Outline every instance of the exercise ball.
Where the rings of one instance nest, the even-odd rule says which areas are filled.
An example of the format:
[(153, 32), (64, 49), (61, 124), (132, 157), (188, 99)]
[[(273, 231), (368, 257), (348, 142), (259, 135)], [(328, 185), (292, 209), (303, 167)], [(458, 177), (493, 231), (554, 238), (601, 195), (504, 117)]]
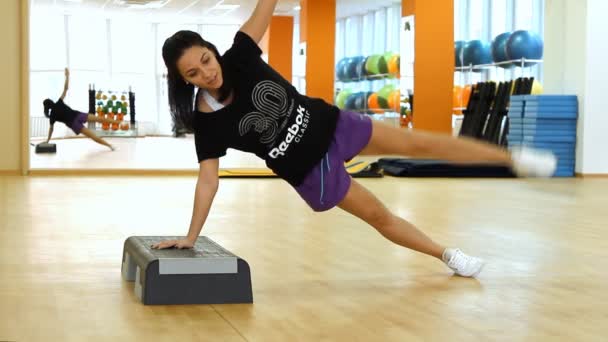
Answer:
[(380, 106), (380, 108), (387, 109), (389, 108), (389, 100), (391, 93), (395, 90), (395, 86), (392, 84), (388, 84), (383, 87), (377, 92), (378, 96), (378, 102)]
[[(509, 60), (531, 59), (535, 60), (542, 59), (543, 55), (543, 41), (538, 35), (530, 31), (524, 30), (513, 31), (506, 43), (506, 53)], [(537, 64), (535, 62), (525, 63), (525, 66)], [(514, 62), (515, 65), (521, 65), (521, 62)]]
[(466, 43), (463, 41), (456, 41), (454, 42), (455, 54), (455, 67), (461, 67), (464, 65), (463, 62), (463, 49)]
[(454, 113), (458, 114), (462, 114), (464, 107), (465, 109), (468, 105), (472, 90), (472, 85), (467, 85), (463, 87), (456, 85), (453, 90), (453, 108)]
[(395, 112), (399, 112), (400, 108), (400, 91), (401, 90), (397, 89), (391, 92), (388, 99), (388, 108), (393, 111)]
[(347, 96), (345, 103), (344, 109), (349, 110), (354, 110), (356, 109), (355, 102), (357, 98), (357, 93), (351, 93), (351, 94)]
[(375, 75), (379, 73), (378, 66), (379, 68), (378, 61), (380, 57), (379, 55), (372, 55), (367, 58), (367, 59), (365, 67), (367, 75)]
[(345, 109), (347, 99), (352, 93), (353, 92), (349, 89), (345, 89), (345, 90), (340, 91), (336, 97), (336, 106), (341, 109)]
[(367, 60), (370, 57), (361, 57), (361, 58), (357, 60), (357, 65), (356, 69), (357, 79), (362, 79), (366, 77), (367, 75), (367, 73), (365, 67)]
[(380, 104), (378, 95), (377, 93), (373, 93), (369, 96), (368, 101), (368, 108), (374, 113), (381, 113), (383, 112), (382, 107)]
[(453, 112), (457, 114), (461, 114), (463, 109), (459, 109), (462, 107), (462, 99), (463, 87), (456, 85), (453, 88), (453, 105), (452, 103), (453, 108)]
[(367, 101), (368, 97), (366, 93), (364, 92), (358, 92), (356, 95), (354, 104), (355, 106), (354, 110), (355, 109), (357, 111), (363, 111), (367, 106)]
[(336, 68), (336, 77), (337, 77), (339, 81), (345, 81), (347, 78), (345, 72), (345, 67), (348, 62), (348, 58), (343, 58), (337, 63)]
[(473, 90), (473, 86), (471, 85), (466, 85), (463, 90), (462, 97), (462, 99), (463, 107), (467, 107)]
[[(506, 45), (508, 40), (511, 35), (511, 32), (506, 32), (496, 36), (492, 42), (491, 47), (492, 58), (495, 63), (505, 62), (505, 61), (509, 60), (506, 50)], [(501, 64), (500, 67), (505, 68), (511, 67), (511, 64)]]
[(538, 95), (543, 94), (543, 87), (541, 83), (539, 81), (535, 80), (533, 82), (531, 93), (533, 95)]
[(478, 40), (473, 40), (466, 43), (463, 49), (463, 66), (488, 64), (492, 63), (491, 48), (489, 43)]
[(395, 85), (391, 84), (388, 84), (384, 86), (378, 91), (378, 96), (384, 98), (388, 101), (388, 99), (390, 95), (391, 92), (395, 90)]
[(391, 56), (391, 57), (388, 61), (388, 72), (393, 76), (399, 77), (400, 71), (400, 56), (399, 54), (395, 54)]
[(357, 57), (350, 58), (348, 62), (347, 69), (346, 73), (349, 80), (357, 80), (360, 78), (357, 71), (358, 66), (361, 61), (361, 60), (365, 58), (361, 56), (355, 56)]
[(386, 60), (383, 55), (372, 55), (367, 59), (365, 67), (366, 71), (368, 75), (375, 75), (384, 74), (388, 73), (388, 68)]
[(380, 57), (378, 60), (378, 68), (379, 74), (388, 74), (388, 65), (387, 61), (384, 56), (380, 56)]

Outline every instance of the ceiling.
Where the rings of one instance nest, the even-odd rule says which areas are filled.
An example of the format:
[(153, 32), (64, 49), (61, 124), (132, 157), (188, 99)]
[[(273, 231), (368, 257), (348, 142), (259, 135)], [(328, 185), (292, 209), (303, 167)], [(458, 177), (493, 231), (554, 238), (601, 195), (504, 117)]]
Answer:
[[(150, 16), (182, 16), (194, 18), (208, 18), (216, 21), (221, 20), (242, 22), (250, 15), (258, 0), (31, 0), (31, 9), (52, 9), (70, 12), (91, 11), (102, 11), (110, 15), (115, 15), (119, 14), (128, 15), (136, 14)], [(336, 14), (338, 18), (365, 13), (383, 7), (401, 3), (401, 0), (337, 0)], [(296, 8), (299, 4), (299, 0), (280, 0), (274, 13), (280, 15), (293, 15), (297, 14)], [(159, 3), (165, 3), (161, 8), (144, 7), (142, 4), (154, 5)], [(238, 8), (230, 8), (230, 5), (239, 5)]]

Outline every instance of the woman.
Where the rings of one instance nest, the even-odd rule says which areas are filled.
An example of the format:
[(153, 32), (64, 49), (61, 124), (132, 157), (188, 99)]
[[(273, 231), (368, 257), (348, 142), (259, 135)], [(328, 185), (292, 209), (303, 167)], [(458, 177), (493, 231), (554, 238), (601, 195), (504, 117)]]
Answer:
[(267, 28), (277, 0), (259, 0), (253, 14), (236, 35), (233, 46), (221, 57), (214, 45), (204, 40), (195, 32), (181, 31), (167, 39), (163, 47), (163, 58), (168, 69), (169, 102), (174, 120), (193, 130), (200, 169), (196, 189), (193, 214), (188, 234), (184, 239), (161, 241), (152, 248), (192, 248), (207, 217), (218, 186), (218, 160), (231, 148), (253, 153), (264, 159), (269, 168), (292, 185), (314, 211), (324, 211), (336, 206), (366, 221), (388, 239), (399, 245), (433, 256), (445, 262), (457, 275), (469, 277), (479, 274), (484, 264), (482, 259), (466, 255), (459, 249), (445, 247), (433, 241), (411, 224), (393, 214), (373, 195), (346, 173), (344, 162), (359, 154), (377, 154), (440, 158), (457, 162), (483, 162), (500, 163), (512, 167), (520, 176), (551, 176), (556, 166), (554, 155), (530, 150), (513, 153), (480, 142), (424, 132), (411, 132), (386, 125), (359, 114), (342, 111), (322, 100), (300, 95), (294, 87), (261, 59), (261, 51), (257, 45)]
[(64, 90), (61, 96), (57, 102), (47, 99), (43, 100), (44, 114), (50, 120), (50, 124), (47, 143), (50, 141), (53, 133), (55, 122), (61, 122), (71, 129), (77, 136), (81, 133), (98, 143), (107, 146), (114, 152), (115, 147), (105, 141), (83, 125), (89, 121), (114, 124), (120, 124), (119, 121), (104, 118), (100, 118), (94, 115), (75, 111), (63, 102), (69, 87), (69, 71), (67, 67), (65, 70), (65, 79)]

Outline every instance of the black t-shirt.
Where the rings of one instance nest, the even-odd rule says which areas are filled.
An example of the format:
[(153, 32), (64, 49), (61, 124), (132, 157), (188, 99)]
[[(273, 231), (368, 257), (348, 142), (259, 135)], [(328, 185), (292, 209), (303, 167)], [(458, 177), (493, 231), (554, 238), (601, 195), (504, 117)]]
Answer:
[(50, 123), (53, 124), (58, 121), (70, 126), (72, 125), (78, 115), (78, 113), (65, 104), (62, 99), (58, 99), (55, 103), (51, 108), (50, 117)]
[(235, 37), (233, 45), (222, 57), (224, 78), (229, 77), (233, 87), (233, 102), (218, 111), (210, 113), (195, 111), (193, 123), (197, 156), (199, 161), (212, 158), (218, 158), (226, 154), (227, 147), (255, 154), (266, 161), (266, 165), (279, 176), (293, 185), (299, 185), (306, 175), (326, 154), (335, 131), (339, 109), (321, 99), (307, 97), (302, 95), (286, 80), (261, 59), (262, 52), (256, 43), (246, 34), (239, 31)]

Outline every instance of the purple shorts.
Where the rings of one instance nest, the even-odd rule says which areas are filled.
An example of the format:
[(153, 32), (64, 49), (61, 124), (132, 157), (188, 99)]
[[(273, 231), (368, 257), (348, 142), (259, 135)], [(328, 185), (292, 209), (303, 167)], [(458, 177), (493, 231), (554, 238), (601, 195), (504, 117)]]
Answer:
[(370, 140), (372, 131), (372, 122), (369, 116), (351, 112), (340, 111), (334, 136), (327, 153), (321, 161), (307, 174), (303, 183), (294, 188), (313, 210), (318, 212), (328, 210), (339, 204), (347, 194), (351, 183), (351, 177), (347, 171), (344, 164), (360, 153), (367, 145)]
[(79, 112), (78, 116), (75, 119), (70, 127), (74, 132), (77, 135), (81, 133), (82, 128), (84, 128), (84, 124), (87, 122), (88, 118), (88, 114), (80, 112)]

